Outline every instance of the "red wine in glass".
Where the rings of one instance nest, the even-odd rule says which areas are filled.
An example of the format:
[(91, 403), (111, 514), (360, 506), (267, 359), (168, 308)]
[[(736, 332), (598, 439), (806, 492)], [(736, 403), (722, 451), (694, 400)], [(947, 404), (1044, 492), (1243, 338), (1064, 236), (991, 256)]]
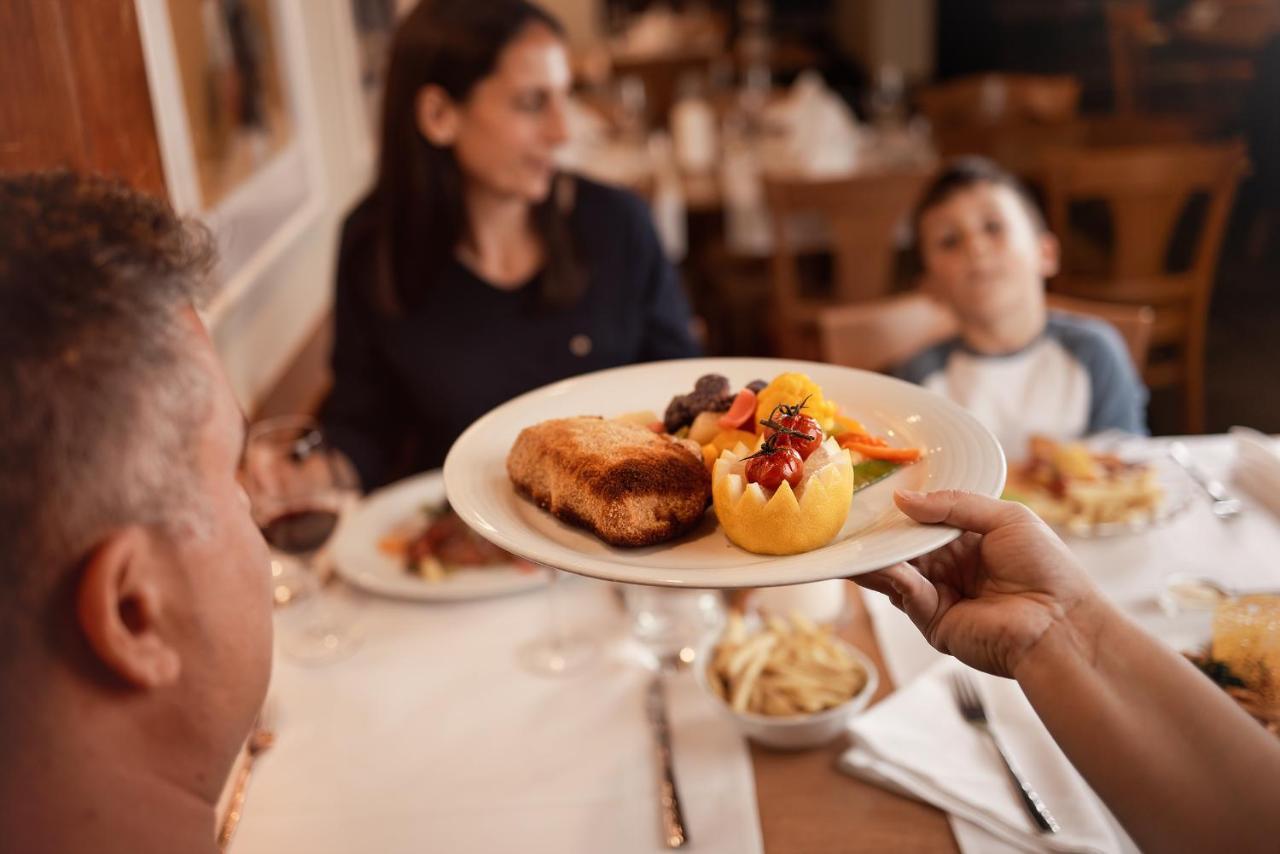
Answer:
[(313, 554), (325, 544), (337, 526), (339, 515), (335, 510), (320, 508), (308, 508), (288, 511), (271, 519), (261, 527), (264, 538), (276, 550), (297, 557)]

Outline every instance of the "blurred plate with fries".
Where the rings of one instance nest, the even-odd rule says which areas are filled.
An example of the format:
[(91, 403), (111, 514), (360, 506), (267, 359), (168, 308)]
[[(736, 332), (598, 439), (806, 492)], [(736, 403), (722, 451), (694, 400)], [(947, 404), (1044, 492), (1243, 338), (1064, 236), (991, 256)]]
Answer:
[(849, 717), (866, 707), (878, 686), (878, 674), (872, 662), (859, 650), (833, 634), (829, 627), (820, 627), (796, 614), (787, 619), (775, 616), (760, 620), (733, 614), (722, 634), (705, 645), (696, 659), (695, 674), (699, 684), (718, 699), (717, 707), (748, 737), (764, 745), (782, 749), (804, 749), (826, 743), (842, 732)]

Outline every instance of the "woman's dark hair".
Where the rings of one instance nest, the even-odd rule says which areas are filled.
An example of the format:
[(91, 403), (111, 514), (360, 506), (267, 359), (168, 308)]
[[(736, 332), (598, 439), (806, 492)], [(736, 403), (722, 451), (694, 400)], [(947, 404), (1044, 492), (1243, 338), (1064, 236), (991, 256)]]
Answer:
[(966, 156), (950, 161), (938, 172), (922, 193), (913, 210), (910, 218), (913, 273), (923, 273), (923, 253), (920, 244), (920, 224), (925, 214), (945, 202), (957, 193), (979, 185), (992, 185), (1005, 187), (1013, 191), (1019, 198), (1037, 230), (1044, 231), (1047, 226), (1039, 205), (1026, 186), (1014, 175), (989, 159), (976, 156)]
[[(524, 0), (423, 0), (402, 20), (393, 39), (382, 110), (380, 154), (374, 196), (380, 236), (378, 274), (375, 278), (375, 303), (391, 313), (414, 307), (427, 301), (433, 279), (449, 262), (467, 227), (462, 175), (452, 149), (431, 144), (419, 130), (416, 104), (419, 91), (426, 85), (438, 85), (456, 102), (464, 102), (476, 84), (495, 70), (501, 51), (530, 25), (542, 25), (563, 36), (563, 28), (555, 17)], [(570, 304), (581, 294), (581, 282), (556, 183), (547, 198), (532, 208), (533, 225), (543, 243), (547, 259), (539, 282), (542, 303), (555, 306)]]

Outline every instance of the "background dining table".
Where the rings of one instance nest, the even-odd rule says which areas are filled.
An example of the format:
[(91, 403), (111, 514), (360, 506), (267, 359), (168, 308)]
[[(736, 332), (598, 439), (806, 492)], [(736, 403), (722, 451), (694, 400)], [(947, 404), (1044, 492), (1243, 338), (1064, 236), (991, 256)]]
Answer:
[[(229, 849), (237, 854), (289, 851), (660, 851), (651, 746), (639, 701), (648, 672), (627, 656), (627, 619), (614, 590), (598, 581), (571, 579), (558, 590), (576, 630), (589, 632), (603, 644), (599, 665), (554, 679), (519, 674), (514, 663), (518, 644), (548, 628), (544, 593), (456, 605), (395, 602), (346, 590), (348, 604), (370, 631), (365, 646), (347, 661), (313, 670), (278, 657), (271, 698), (277, 709), (278, 744), (262, 757), (251, 781), (242, 824)], [(670, 677), (677, 760), (692, 842), (686, 850), (787, 854), (903, 850), (951, 851), (959, 849), (946, 813), (841, 773), (835, 765), (847, 739), (807, 752), (785, 753), (744, 745), (686, 675)], [(1166, 615), (1157, 603), (1170, 573), (1201, 575), (1232, 589), (1280, 588), (1280, 519), (1246, 496), (1244, 514), (1225, 522), (1211, 514), (1206, 497), (1165, 458), (1170, 439), (1134, 439), (1121, 448), (1126, 455), (1157, 459), (1183, 509), (1162, 524), (1136, 533), (1099, 538), (1068, 538), (1069, 545), (1104, 593), (1141, 625), (1175, 649), (1193, 648), (1208, 639), (1209, 614)], [(877, 701), (927, 667), (932, 652), (886, 601), (851, 584), (839, 633), (869, 654), (881, 673)], [(1229, 483), (1235, 454), (1230, 436), (1185, 439), (1196, 462)], [(506, 674), (504, 683), (493, 683), (490, 664)]]

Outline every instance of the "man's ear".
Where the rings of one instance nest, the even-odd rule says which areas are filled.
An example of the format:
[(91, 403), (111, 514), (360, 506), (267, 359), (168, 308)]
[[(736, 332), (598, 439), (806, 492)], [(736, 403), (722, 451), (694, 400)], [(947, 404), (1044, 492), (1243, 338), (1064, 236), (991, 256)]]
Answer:
[(456, 141), (460, 119), (456, 105), (443, 88), (437, 85), (426, 85), (419, 90), (416, 100), (416, 116), (419, 130), (428, 141), (439, 147), (448, 147)]
[(1059, 241), (1054, 234), (1046, 230), (1041, 232), (1039, 236), (1040, 274), (1043, 279), (1047, 280), (1057, 275), (1060, 270), (1061, 249)]
[(159, 629), (166, 606), (161, 576), (164, 568), (159, 562), (150, 534), (141, 527), (129, 527), (111, 534), (96, 547), (87, 562), (77, 589), (77, 613), (78, 623), (92, 651), (107, 668), (132, 685), (143, 688), (158, 688), (175, 683), (181, 671), (181, 656)]

